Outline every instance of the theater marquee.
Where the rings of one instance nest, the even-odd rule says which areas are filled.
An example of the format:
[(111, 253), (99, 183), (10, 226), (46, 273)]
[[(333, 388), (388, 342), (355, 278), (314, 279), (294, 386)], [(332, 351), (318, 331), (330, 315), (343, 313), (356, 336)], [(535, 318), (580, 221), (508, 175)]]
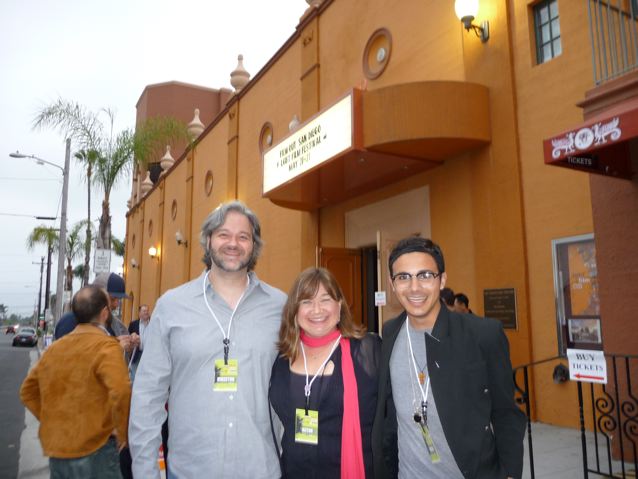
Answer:
[(351, 93), (307, 123), (264, 154), (263, 161), (263, 193), (265, 194), (313, 169), (354, 146), (353, 127), (353, 97)]

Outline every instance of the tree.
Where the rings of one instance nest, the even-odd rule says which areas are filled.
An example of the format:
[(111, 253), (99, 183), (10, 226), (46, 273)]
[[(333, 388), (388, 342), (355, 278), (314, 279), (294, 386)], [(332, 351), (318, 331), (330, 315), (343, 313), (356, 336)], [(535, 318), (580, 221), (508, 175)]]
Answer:
[(85, 220), (83, 220), (73, 225), (67, 237), (67, 242), (65, 254), (67, 263), (66, 270), (66, 283), (64, 289), (72, 292), (73, 288), (72, 284), (74, 275), (73, 272), (72, 261), (80, 256), (85, 249), (87, 241), (83, 235), (83, 231), (86, 225), (87, 230), (90, 232), (92, 228), (91, 224)]
[(84, 271), (85, 265), (83, 264), (78, 264), (80, 265), (76, 265), (73, 269), (73, 277), (76, 278), (83, 280), (84, 276)]
[(112, 190), (133, 168), (135, 162), (146, 164), (156, 154), (158, 159), (164, 145), (190, 139), (185, 124), (175, 119), (166, 117), (151, 119), (139, 125), (135, 133), (128, 129), (115, 134), (114, 129), (115, 113), (109, 109), (102, 109), (95, 113), (75, 102), (60, 99), (44, 108), (35, 116), (34, 128), (51, 128), (56, 129), (79, 144), (80, 148), (90, 152), (95, 152), (96, 157), (93, 166), (93, 182), (102, 189), (104, 195), (97, 239), (97, 248), (106, 249), (111, 243), (110, 195)]
[(118, 256), (123, 257), (125, 253), (125, 245), (124, 241), (120, 240), (114, 236), (112, 236), (112, 241), (111, 243), (113, 252)]
[(47, 270), (46, 279), (45, 302), (45, 310), (49, 309), (50, 295), (51, 259), (59, 241), (59, 237), (58, 232), (55, 228), (43, 226), (38, 226), (33, 229), (27, 239), (26, 246), (31, 251), (38, 245), (46, 245), (47, 249)]
[(6, 319), (6, 315), (8, 310), (8, 308), (6, 305), (2, 304), (0, 304), (0, 319), (4, 321)]
[(82, 271), (82, 286), (86, 286), (89, 281), (90, 263), (90, 259), (92, 239), (91, 206), (91, 181), (93, 169), (99, 155), (96, 150), (88, 149), (90, 150), (81, 149), (74, 154), (74, 158), (86, 168), (87, 198), (87, 209), (84, 265)]

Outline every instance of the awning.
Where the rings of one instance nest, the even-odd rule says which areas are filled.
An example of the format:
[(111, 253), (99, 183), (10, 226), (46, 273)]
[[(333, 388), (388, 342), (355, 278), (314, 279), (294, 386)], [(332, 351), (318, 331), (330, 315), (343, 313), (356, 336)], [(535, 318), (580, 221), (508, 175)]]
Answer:
[(585, 172), (628, 179), (632, 177), (631, 162), (632, 155), (638, 154), (638, 98), (607, 110), (572, 129), (543, 141), (544, 159), (546, 164), (564, 167)]
[(488, 91), (485, 86), (464, 82), (415, 82), (366, 91), (354, 89), (301, 125), (263, 155), (263, 195), (278, 205), (294, 209), (311, 210), (342, 201), (379, 188), (442, 164), (444, 160), (489, 144), (491, 140)]

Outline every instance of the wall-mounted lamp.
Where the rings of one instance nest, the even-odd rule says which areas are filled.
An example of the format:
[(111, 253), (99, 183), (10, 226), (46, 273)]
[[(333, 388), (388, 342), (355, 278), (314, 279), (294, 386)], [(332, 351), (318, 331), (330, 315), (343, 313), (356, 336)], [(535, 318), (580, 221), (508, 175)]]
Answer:
[(154, 259), (159, 259), (159, 252), (157, 248), (153, 246), (151, 246), (148, 251), (150, 257)]
[(135, 258), (132, 258), (130, 262), (131, 263), (131, 267), (134, 268), (138, 268), (139, 265)]
[(183, 235), (179, 229), (175, 234), (175, 238), (178, 245), (184, 245), (186, 248), (188, 245), (188, 241), (185, 239), (184, 239)]
[(457, 16), (463, 24), (464, 27), (468, 32), (471, 28), (484, 44), (489, 38), (489, 22), (487, 21), (482, 22), (480, 26), (476, 25), (472, 23), (478, 13), (479, 7), (479, 0), (455, 0), (455, 12)]

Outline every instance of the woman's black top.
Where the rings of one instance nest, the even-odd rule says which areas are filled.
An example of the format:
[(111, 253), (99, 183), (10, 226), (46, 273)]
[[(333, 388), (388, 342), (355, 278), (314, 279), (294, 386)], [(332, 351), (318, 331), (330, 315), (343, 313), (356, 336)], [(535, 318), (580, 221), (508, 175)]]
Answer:
[[(341, 348), (337, 347), (331, 358), (335, 368), (331, 375), (317, 377), (312, 386), (310, 400), (310, 409), (319, 411), (319, 436), (318, 445), (295, 443), (295, 410), (305, 408), (305, 375), (291, 372), (289, 359), (278, 357), (273, 366), (269, 393), (273, 408), (284, 426), (284, 432), (282, 440), (282, 475), (288, 479), (299, 478), (306, 479), (319, 478), (323, 479), (340, 478), (341, 442), (343, 407), (343, 382), (341, 366)], [(350, 339), (352, 359), (357, 382), (364, 465), (368, 479), (373, 477), (373, 464), (371, 442), (371, 436), (377, 398), (377, 375), (381, 344), (380, 337), (370, 333), (360, 340)]]

